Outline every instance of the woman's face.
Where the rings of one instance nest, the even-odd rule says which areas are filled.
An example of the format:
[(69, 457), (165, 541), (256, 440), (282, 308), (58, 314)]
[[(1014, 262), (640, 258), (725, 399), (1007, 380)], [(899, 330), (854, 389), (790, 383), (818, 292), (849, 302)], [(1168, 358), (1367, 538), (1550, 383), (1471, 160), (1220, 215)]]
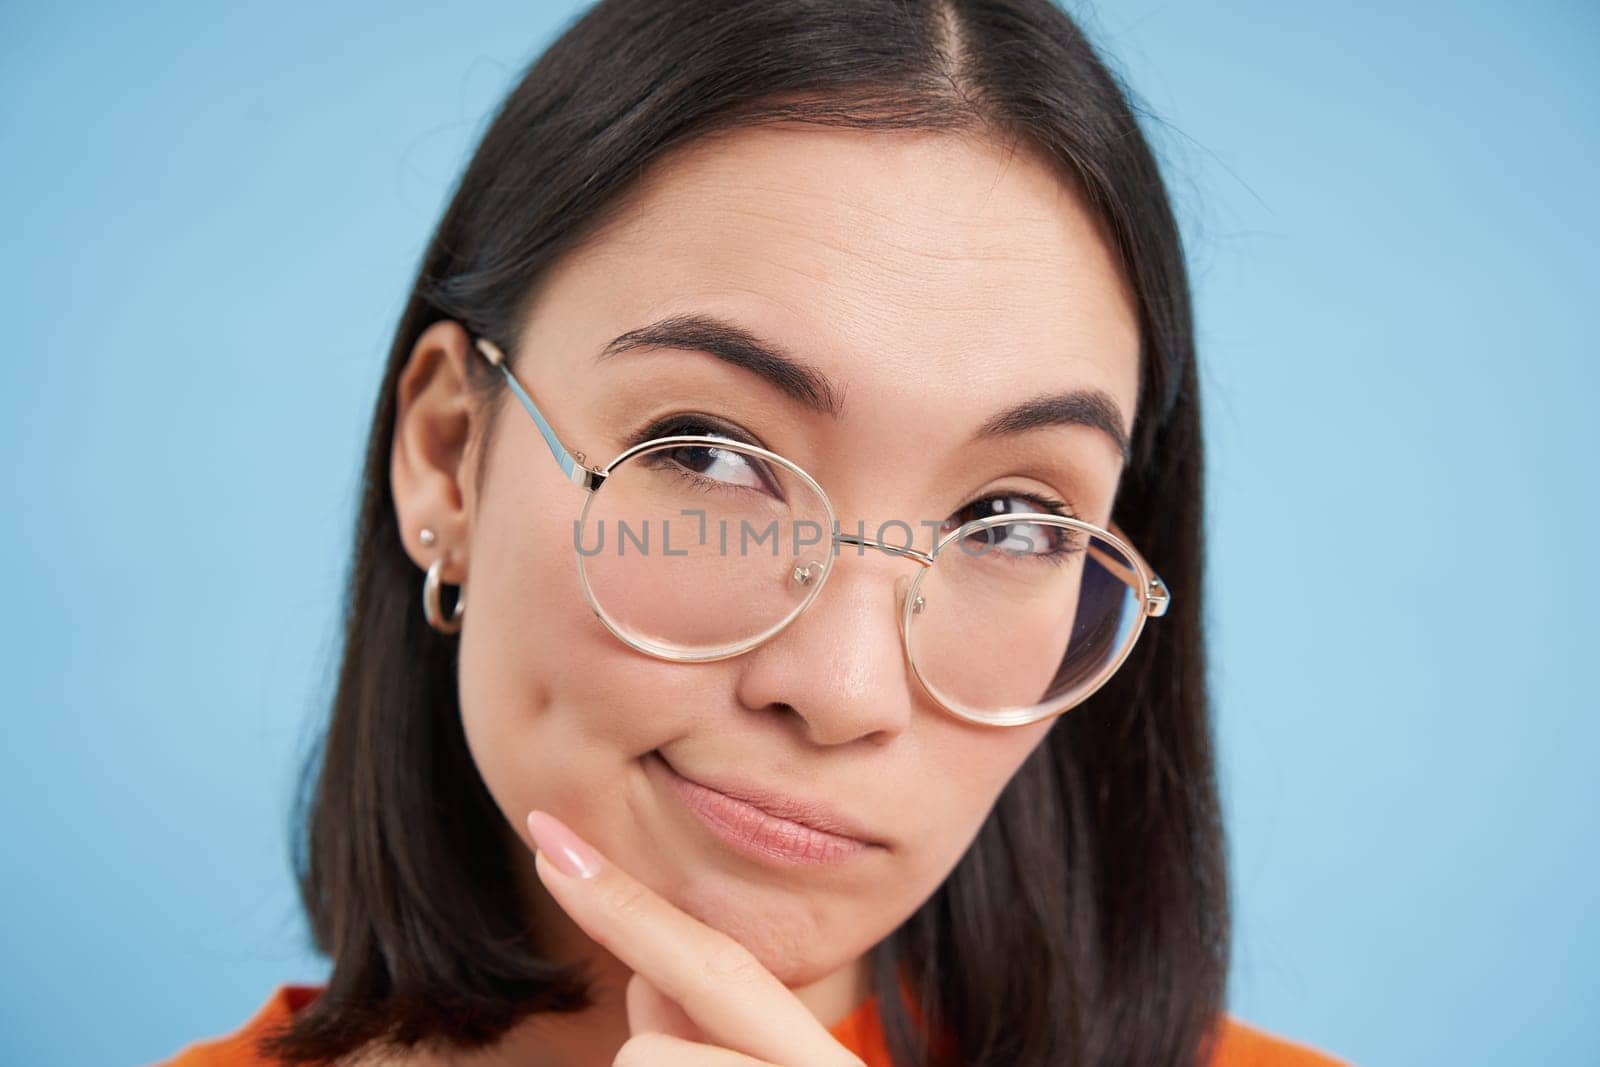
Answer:
[[(601, 230), (563, 260), (535, 293), (514, 368), (565, 444), (599, 467), (659, 417), (690, 412), (736, 428), (804, 468), (826, 489), (844, 531), (901, 518), (929, 545), (924, 518), (976, 518), (972, 505), (989, 497), (1042, 494), (1068, 501), (1081, 518), (1107, 523), (1122, 461), (1110, 434), (1082, 424), (1049, 424), (974, 440), (990, 417), (1025, 400), (1085, 389), (1102, 391), (1130, 430), (1138, 392), (1138, 334), (1130, 302), (1104, 241), (1070, 187), (1028, 152), (958, 135), (760, 127), (697, 141), (658, 164)], [(944, 713), (919, 687), (902, 654), (896, 581), (918, 564), (878, 551), (842, 551), (819, 598), (781, 634), (747, 654), (704, 664), (666, 662), (627, 648), (591, 613), (579, 585), (572, 527), (585, 495), (558, 471), (535, 425), (507, 393), (488, 449), (457, 429), (474, 418), (459, 387), (467, 340), (453, 324), (438, 324), (419, 342), (402, 388), (392, 481), (408, 549), (421, 567), (446, 552), (445, 580), (466, 585), (458, 683), (466, 736), (483, 781), (518, 835), (530, 808), (548, 809), (677, 906), (741, 941), (790, 987), (811, 984), (853, 963), (928, 898), (966, 850), (1005, 784), (1056, 720), (1005, 729), (972, 725)], [(668, 769), (712, 786), (746, 784), (828, 804), (877, 842), (836, 864), (798, 865), (762, 859), (726, 844), (687, 809)], [(836, 411), (820, 411), (756, 371), (689, 348), (645, 347), (598, 359), (618, 336), (682, 315), (724, 320), (777, 347), (825, 381)], [(416, 540), (423, 525), (440, 532), (432, 549)]]

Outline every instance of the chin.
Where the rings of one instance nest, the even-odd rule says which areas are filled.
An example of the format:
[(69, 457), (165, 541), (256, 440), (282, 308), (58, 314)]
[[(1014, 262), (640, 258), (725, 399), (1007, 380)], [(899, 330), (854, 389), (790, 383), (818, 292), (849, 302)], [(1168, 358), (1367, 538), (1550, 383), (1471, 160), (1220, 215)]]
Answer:
[(805, 986), (831, 974), (846, 962), (821, 946), (839, 947), (838, 933), (794, 896), (781, 904), (746, 886), (713, 874), (714, 882), (708, 886), (688, 886), (675, 902), (685, 912), (729, 936), (749, 949), (767, 970), (789, 987)]

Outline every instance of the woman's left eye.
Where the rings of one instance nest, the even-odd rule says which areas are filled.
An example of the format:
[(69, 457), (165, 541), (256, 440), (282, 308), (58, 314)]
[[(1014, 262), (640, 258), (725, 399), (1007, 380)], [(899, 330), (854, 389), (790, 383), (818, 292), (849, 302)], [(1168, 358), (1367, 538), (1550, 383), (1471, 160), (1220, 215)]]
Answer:
[[(1032, 523), (1025, 522), (997, 524), (973, 531), (968, 537), (984, 549), (996, 549), (1016, 554), (1048, 558), (1062, 555), (1074, 549), (1073, 531), (1053, 524)], [(946, 534), (968, 523), (998, 515), (1017, 513), (1045, 513), (1071, 516), (1071, 510), (1064, 501), (1034, 495), (1006, 494), (986, 497), (964, 506), (946, 520), (940, 532)]]

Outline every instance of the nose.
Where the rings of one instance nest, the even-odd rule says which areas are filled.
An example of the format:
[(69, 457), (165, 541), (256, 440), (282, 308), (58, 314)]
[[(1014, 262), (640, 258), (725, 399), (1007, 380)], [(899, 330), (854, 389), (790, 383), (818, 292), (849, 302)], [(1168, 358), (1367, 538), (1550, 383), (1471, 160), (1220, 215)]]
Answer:
[(779, 706), (790, 708), (804, 724), (809, 738), (818, 744), (837, 745), (867, 737), (881, 743), (903, 731), (913, 711), (915, 682), (905, 658), (899, 624), (904, 592), (920, 567), (915, 559), (875, 549), (840, 545), (824, 585), (810, 605), (779, 634), (743, 656), (737, 683), (739, 701), (751, 709)]

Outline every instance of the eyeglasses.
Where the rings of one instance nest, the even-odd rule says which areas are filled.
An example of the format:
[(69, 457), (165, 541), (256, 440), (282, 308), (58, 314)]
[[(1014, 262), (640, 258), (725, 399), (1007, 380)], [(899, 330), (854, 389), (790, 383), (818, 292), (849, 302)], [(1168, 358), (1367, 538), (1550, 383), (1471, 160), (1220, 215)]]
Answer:
[[(473, 345), (503, 377), (535, 423), (563, 473), (588, 494), (573, 529), (580, 588), (598, 619), (625, 645), (652, 656), (677, 662), (712, 662), (746, 653), (777, 635), (818, 598), (844, 543), (879, 550), (918, 564), (916, 570), (896, 581), (901, 641), (913, 674), (936, 704), (961, 720), (983, 725), (1016, 727), (1066, 712), (1099, 689), (1128, 657), (1148, 618), (1165, 614), (1170, 593), (1141, 556), (1120, 534), (1065, 514), (1011, 511), (975, 519), (936, 536), (932, 552), (914, 550), (911, 524), (895, 519), (880, 525), (876, 537), (842, 532), (821, 485), (797, 465), (770, 450), (720, 435), (676, 434), (635, 443), (599, 469), (584, 465), (584, 453), (567, 450), (493, 342), (477, 337)], [(889, 530), (904, 530), (903, 545), (884, 538)]]

